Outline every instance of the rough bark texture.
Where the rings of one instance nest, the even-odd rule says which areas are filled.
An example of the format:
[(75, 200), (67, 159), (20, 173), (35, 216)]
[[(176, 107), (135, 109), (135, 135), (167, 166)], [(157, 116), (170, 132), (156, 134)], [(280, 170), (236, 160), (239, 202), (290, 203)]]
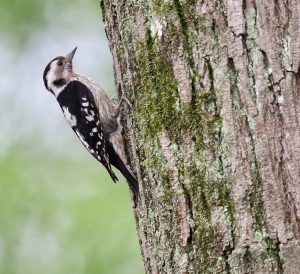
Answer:
[(133, 168), (138, 175), (141, 192), (141, 200), (135, 212), (137, 227), (146, 273), (300, 273), (300, 124), (300, 0), (155, 0), (102, 0), (101, 4), (106, 31), (114, 61), (116, 85), (121, 87), (134, 106), (124, 109), (123, 120), (127, 146)]

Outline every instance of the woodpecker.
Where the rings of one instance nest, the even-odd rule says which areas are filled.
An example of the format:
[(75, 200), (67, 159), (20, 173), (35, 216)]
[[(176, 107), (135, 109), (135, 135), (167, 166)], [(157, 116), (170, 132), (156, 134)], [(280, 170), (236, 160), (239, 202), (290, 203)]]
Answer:
[(72, 60), (77, 49), (76, 46), (70, 53), (65, 56), (59, 56), (50, 61), (46, 67), (43, 74), (43, 79), (46, 89), (52, 93), (56, 98), (63, 112), (65, 118), (81, 142), (94, 158), (100, 162), (107, 170), (114, 182), (119, 180), (113, 171), (112, 166), (118, 169), (126, 179), (130, 188), (133, 193), (133, 199), (136, 206), (139, 193), (139, 188), (137, 180), (127, 163), (124, 148), (119, 115), (121, 105), (125, 98), (122, 97), (118, 105), (115, 105), (108, 97), (102, 88), (89, 78), (76, 74), (73, 70)]

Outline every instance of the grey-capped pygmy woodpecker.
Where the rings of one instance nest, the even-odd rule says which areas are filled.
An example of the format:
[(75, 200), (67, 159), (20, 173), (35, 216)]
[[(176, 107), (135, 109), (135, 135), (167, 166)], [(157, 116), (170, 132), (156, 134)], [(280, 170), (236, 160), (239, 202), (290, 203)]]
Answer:
[(60, 56), (53, 59), (46, 67), (43, 75), (43, 79), (46, 89), (52, 93), (56, 98), (63, 112), (65, 118), (81, 142), (94, 158), (100, 162), (107, 170), (115, 183), (118, 179), (112, 169), (112, 165), (119, 170), (127, 180), (129, 186), (133, 193), (134, 201), (136, 205), (139, 193), (139, 188), (137, 180), (127, 163), (124, 148), (122, 134), (122, 129), (119, 118), (120, 108), (123, 99), (122, 97), (118, 105), (113, 104), (102, 88), (90, 79), (77, 74), (73, 71), (72, 60), (77, 49), (77, 47), (65, 56)]

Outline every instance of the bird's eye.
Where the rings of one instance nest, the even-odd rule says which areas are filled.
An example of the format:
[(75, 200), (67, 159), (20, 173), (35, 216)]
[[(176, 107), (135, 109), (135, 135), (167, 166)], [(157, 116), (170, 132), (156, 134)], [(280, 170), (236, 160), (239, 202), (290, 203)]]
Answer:
[(57, 63), (57, 65), (62, 66), (63, 64), (63, 63), (60, 59)]

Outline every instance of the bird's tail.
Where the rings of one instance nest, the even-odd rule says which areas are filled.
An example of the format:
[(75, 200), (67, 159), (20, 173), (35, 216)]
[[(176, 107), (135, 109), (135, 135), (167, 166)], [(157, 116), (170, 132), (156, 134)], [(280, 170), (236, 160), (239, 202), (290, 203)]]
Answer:
[(110, 165), (106, 167), (106, 168), (109, 173), (111, 177), (115, 184), (119, 179), (118, 178), (113, 171)]
[(113, 147), (109, 141), (108, 143), (108, 147), (110, 159), (111, 164), (119, 170), (126, 179), (131, 190), (133, 194), (134, 205), (136, 206), (139, 198), (139, 187), (138, 182), (135, 176), (128, 165), (125, 164), (123, 160), (115, 151)]
[(138, 182), (132, 171), (130, 169), (121, 159), (120, 162), (120, 163), (118, 167), (117, 167), (126, 179), (131, 190), (133, 194), (133, 198), (135, 206), (136, 206), (139, 198), (139, 187)]

